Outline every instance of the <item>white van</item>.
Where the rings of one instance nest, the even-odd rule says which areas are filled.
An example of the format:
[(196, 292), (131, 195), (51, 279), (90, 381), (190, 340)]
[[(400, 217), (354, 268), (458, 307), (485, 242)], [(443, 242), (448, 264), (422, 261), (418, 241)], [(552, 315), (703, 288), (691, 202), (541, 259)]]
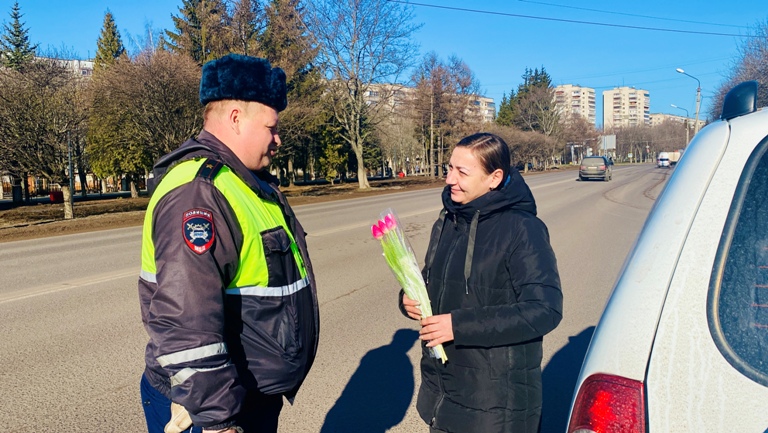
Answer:
[(660, 152), (657, 159), (657, 167), (662, 168), (660, 167), (664, 167), (669, 168), (670, 166), (669, 154), (666, 152)]

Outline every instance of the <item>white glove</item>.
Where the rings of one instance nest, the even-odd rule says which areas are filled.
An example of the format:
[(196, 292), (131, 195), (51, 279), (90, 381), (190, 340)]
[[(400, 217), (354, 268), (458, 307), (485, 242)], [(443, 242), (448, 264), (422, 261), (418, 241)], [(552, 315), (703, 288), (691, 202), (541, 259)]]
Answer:
[(172, 402), (171, 405), (171, 418), (164, 428), (164, 433), (180, 433), (186, 430), (193, 424), (188, 412), (183, 406)]

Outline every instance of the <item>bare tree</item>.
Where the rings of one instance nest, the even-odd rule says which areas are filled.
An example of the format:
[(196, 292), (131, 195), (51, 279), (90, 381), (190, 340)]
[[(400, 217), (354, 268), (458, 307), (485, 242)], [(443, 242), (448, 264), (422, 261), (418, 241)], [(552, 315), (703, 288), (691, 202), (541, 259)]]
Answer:
[(630, 162), (636, 162), (640, 160), (640, 156), (644, 153), (646, 146), (655, 148), (656, 144), (654, 141), (653, 128), (648, 125), (639, 125), (630, 127), (618, 128), (614, 131), (616, 135), (617, 157), (621, 160), (626, 160)]
[(0, 153), (14, 161), (17, 173), (33, 173), (43, 177), (51, 183), (60, 185), (65, 199), (65, 220), (74, 217), (70, 199), (72, 192), (69, 186), (70, 178), (73, 174), (68, 165), (72, 140), (78, 140), (79, 133), (85, 129), (84, 124), (88, 107), (85, 95), (86, 81), (68, 69), (65, 62), (54, 58), (40, 58), (29, 63), (18, 70), (0, 68), (0, 116), (3, 120), (0, 124)]
[(491, 124), (488, 127), (488, 131), (496, 134), (503, 138), (509, 147), (512, 160), (511, 164), (528, 172), (529, 164), (534, 167), (538, 166), (538, 162), (544, 159), (548, 156), (555, 139), (538, 132), (532, 131), (522, 131), (514, 127)]
[(384, 121), (379, 124), (377, 128), (377, 134), (382, 147), (382, 156), (390, 161), (394, 173), (398, 173), (401, 171), (406, 175), (412, 172), (416, 159), (422, 155), (423, 151), (418, 140), (413, 135), (415, 125), (413, 119), (410, 113), (404, 112), (403, 106), (398, 109), (393, 109)]
[(590, 145), (594, 146), (597, 142), (600, 134), (595, 128), (593, 124), (578, 114), (573, 114), (567, 117), (566, 121), (562, 124), (559, 136), (559, 140), (554, 141), (558, 144), (553, 150), (553, 155), (564, 150), (564, 147), (571, 145), (586, 146)]
[[(379, 83), (395, 83), (410, 65), (416, 53), (416, 48), (409, 37), (418, 28), (411, 23), (413, 15), (412, 8), (401, 4), (384, 0), (320, 0), (309, 4), (308, 11), (309, 28), (318, 44), (321, 62), (327, 72), (329, 97), (334, 115), (344, 129), (342, 136), (351, 146), (356, 157), (359, 188), (369, 188), (363, 149), (375, 125), (382, 120), (379, 111), (387, 104), (368, 104), (366, 97), (372, 85)], [(382, 99), (392, 97), (390, 93), (379, 95)]]
[(447, 63), (440, 60), (434, 52), (430, 52), (423, 58), (421, 63), (412, 76), (416, 91), (412, 99), (412, 111), (418, 132), (422, 137), (422, 142), (427, 143), (427, 162), (430, 167), (430, 176), (434, 175), (436, 167), (442, 166), (448, 150), (464, 136), (479, 131), (482, 121), (479, 111), (474, 109), (474, 102), (477, 98), (480, 86), (469, 66), (456, 56), (452, 56)]
[(202, 108), (198, 100), (198, 88), (200, 77), (200, 69), (190, 57), (163, 51), (152, 52), (146, 51), (134, 59), (119, 59), (114, 65), (94, 79), (93, 108), (88, 135), (89, 141), (89, 151), (95, 173), (102, 177), (119, 174), (127, 174), (131, 185), (131, 196), (137, 198), (136, 177), (150, 169), (154, 160), (171, 151), (200, 130), (202, 123), (201, 114)]
[(716, 92), (713, 103), (710, 109), (709, 118), (713, 120), (719, 118), (722, 111), (722, 104), (726, 93), (734, 86), (744, 81), (756, 80), (759, 84), (758, 89), (758, 106), (768, 106), (768, 18), (764, 21), (756, 23), (751, 37), (745, 39), (739, 50), (739, 54), (733, 65), (730, 73), (726, 80)]

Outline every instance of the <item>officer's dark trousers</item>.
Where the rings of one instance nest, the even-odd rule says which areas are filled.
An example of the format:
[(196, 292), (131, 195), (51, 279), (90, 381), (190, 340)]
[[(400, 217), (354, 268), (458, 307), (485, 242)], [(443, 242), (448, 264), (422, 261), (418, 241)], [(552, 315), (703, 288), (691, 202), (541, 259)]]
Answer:
[[(283, 405), (283, 400), (282, 396), (249, 395), (243, 403), (242, 409), (236, 420), (237, 426), (242, 427), (245, 433), (277, 433), (279, 414)], [(163, 433), (164, 427), (170, 420), (171, 414), (170, 409), (171, 401), (149, 384), (148, 380), (142, 374), (141, 385), (141, 394), (144, 412), (147, 424), (148, 433)], [(202, 433), (202, 428), (194, 426), (186, 432), (194, 433)]]

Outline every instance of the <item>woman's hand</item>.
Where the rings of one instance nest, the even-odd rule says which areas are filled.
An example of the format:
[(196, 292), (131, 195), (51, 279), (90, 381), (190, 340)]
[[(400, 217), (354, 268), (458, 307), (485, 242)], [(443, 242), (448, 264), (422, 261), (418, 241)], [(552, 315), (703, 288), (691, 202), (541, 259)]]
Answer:
[(421, 320), (421, 311), (419, 307), (419, 302), (408, 297), (407, 295), (403, 294), (402, 302), (403, 306), (409, 317), (415, 320)]
[(434, 347), (440, 344), (446, 343), (454, 340), (451, 313), (427, 317), (421, 320), (422, 329), (420, 331), (420, 339), (426, 341), (427, 341), (427, 347)]

